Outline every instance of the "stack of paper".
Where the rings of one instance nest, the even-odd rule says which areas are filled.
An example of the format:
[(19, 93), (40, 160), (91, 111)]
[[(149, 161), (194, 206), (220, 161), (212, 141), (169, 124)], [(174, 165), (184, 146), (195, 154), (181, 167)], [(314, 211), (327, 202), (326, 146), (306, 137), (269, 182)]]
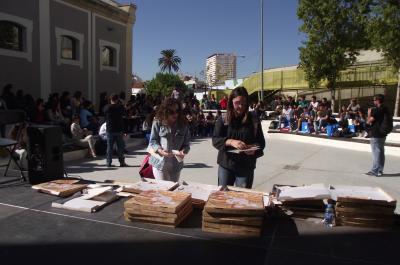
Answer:
[(141, 193), (130, 199), (124, 203), (125, 210), (124, 214), (126, 219), (130, 221), (136, 221), (176, 227), (189, 216), (193, 209), (190, 194), (182, 192), (176, 192), (156, 190), (149, 190)]
[(259, 193), (251, 193), (231, 191), (219, 191), (211, 193), (211, 194), (204, 208), (203, 213), (202, 227), (203, 231), (222, 233), (237, 234), (255, 236), (261, 235), (264, 212), (263, 195)]

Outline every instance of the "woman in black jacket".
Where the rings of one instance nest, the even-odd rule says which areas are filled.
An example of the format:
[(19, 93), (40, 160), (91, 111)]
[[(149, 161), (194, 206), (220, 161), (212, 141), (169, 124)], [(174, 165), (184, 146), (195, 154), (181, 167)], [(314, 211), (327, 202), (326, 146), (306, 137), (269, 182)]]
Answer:
[[(254, 115), (248, 111), (248, 95), (247, 90), (243, 87), (237, 87), (232, 92), (229, 97), (226, 116), (219, 118), (216, 122), (212, 141), (214, 147), (219, 149), (217, 163), (219, 164), (218, 175), (218, 184), (223, 186), (232, 185), (248, 188), (252, 187), (254, 175), (254, 170), (256, 166), (256, 159), (262, 156), (265, 145), (265, 140), (259, 119)], [(259, 150), (245, 151), (239, 151), (248, 149), (255, 146), (259, 146)]]

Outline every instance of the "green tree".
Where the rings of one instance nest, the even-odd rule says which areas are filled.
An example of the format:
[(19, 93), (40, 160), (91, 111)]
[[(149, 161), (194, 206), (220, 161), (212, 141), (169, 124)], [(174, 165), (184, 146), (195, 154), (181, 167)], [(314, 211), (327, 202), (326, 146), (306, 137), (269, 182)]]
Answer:
[(395, 116), (399, 116), (400, 92), (400, 0), (374, 0), (372, 4), (372, 9), (370, 15), (368, 31), (373, 47), (383, 52), (384, 56), (398, 71), (398, 81), (394, 114)]
[(335, 89), (340, 72), (355, 62), (359, 50), (370, 45), (366, 37), (365, 28), (365, 18), (368, 13), (368, 4), (369, 0), (299, 0), (297, 15), (303, 22), (299, 29), (308, 37), (300, 48), (300, 66), (305, 72), (305, 76), (309, 83), (310, 87), (317, 88), (322, 79), (327, 81), (327, 87), (331, 92), (332, 111), (334, 110), (335, 98)]
[(160, 67), (162, 72), (168, 70), (168, 73), (171, 74), (171, 70), (178, 72), (179, 70), (179, 66), (181, 63), (181, 58), (176, 55), (176, 50), (174, 49), (169, 49), (165, 50), (162, 50), (161, 53), (162, 57), (158, 59), (158, 64)]
[(145, 87), (148, 94), (154, 97), (159, 96), (170, 96), (172, 92), (172, 91), (175, 87), (180, 89), (185, 90), (186, 86), (183, 81), (180, 80), (179, 76), (173, 74), (165, 73), (157, 73), (155, 78), (147, 82), (146, 83)]

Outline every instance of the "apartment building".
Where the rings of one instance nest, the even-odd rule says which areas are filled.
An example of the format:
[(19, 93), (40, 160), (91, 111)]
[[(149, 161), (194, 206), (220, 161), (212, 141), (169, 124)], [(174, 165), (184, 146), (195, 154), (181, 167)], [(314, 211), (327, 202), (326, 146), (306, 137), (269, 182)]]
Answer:
[(206, 60), (206, 80), (208, 86), (213, 86), (221, 84), (226, 80), (231, 79), (236, 79), (236, 55), (227, 53), (216, 53), (209, 56)]

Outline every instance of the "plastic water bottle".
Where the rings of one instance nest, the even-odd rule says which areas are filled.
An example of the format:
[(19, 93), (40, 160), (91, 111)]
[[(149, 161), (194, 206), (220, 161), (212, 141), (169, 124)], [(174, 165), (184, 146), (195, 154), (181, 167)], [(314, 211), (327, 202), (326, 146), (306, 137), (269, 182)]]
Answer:
[(327, 204), (324, 215), (324, 219), (323, 221), (326, 226), (332, 227), (333, 225), (335, 215), (334, 214), (334, 209), (332, 204)]

